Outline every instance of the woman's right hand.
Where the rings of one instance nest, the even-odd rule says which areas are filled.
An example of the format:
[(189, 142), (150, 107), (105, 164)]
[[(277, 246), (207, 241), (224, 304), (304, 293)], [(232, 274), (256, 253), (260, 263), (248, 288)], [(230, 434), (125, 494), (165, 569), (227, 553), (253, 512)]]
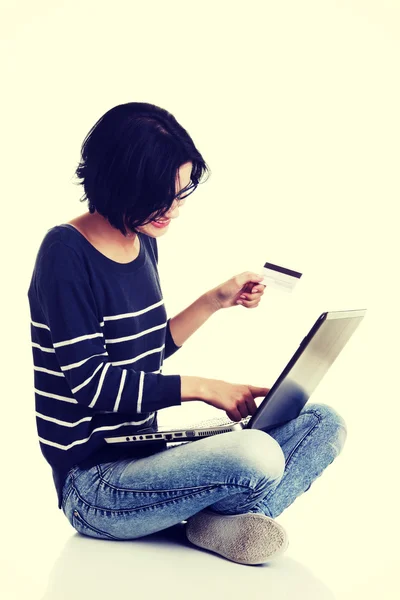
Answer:
[(257, 409), (254, 399), (261, 396), (265, 396), (269, 393), (270, 388), (259, 387), (250, 385), (233, 384), (220, 380), (214, 379), (202, 378), (201, 400), (209, 404), (225, 411), (230, 420), (237, 422), (250, 415), (254, 415)]

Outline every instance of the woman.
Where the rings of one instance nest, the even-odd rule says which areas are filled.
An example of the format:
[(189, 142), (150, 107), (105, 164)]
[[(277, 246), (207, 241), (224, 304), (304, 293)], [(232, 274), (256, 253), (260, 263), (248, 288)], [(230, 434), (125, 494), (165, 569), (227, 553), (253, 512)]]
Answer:
[(341, 451), (346, 437), (345, 422), (333, 409), (325, 405), (307, 404), (298, 418), (270, 431), (248, 430), (230, 432), (171, 447), (160, 441), (145, 449), (105, 443), (104, 438), (112, 431), (124, 436), (157, 423), (157, 411), (189, 400), (201, 400), (222, 410), (235, 422), (256, 412), (255, 398), (266, 395), (270, 389), (193, 376), (162, 375), (163, 361), (181, 348), (185, 341), (215, 312), (241, 304), (246, 308), (256, 308), (263, 294), (262, 278), (251, 272), (243, 273), (204, 293), (197, 301), (172, 319), (167, 319), (157, 268), (158, 256), (157, 239), (168, 232), (170, 221), (179, 217), (179, 209), (209, 169), (186, 131), (169, 112), (151, 104), (132, 102), (114, 107), (95, 124), (82, 145), (82, 159), (76, 172), (83, 182), (89, 212), (47, 231), (39, 249), (29, 289), (37, 428), (42, 452), (51, 467), (60, 507), (76, 531), (95, 538), (118, 540), (135, 539), (186, 521), (187, 538), (194, 544), (242, 564), (259, 564), (281, 555), (288, 545), (286, 532), (274, 519), (308, 488)]

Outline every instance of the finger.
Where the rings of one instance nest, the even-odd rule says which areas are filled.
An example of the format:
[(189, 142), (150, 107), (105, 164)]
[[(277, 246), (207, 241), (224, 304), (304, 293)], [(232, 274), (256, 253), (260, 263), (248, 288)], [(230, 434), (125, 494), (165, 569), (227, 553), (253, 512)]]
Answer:
[(230, 420), (235, 422), (239, 422), (241, 421), (243, 417), (239, 411), (237, 407), (236, 409), (229, 411), (226, 412), (227, 415)]
[(258, 408), (255, 402), (253, 397), (251, 395), (247, 398), (246, 399), (246, 403), (248, 410), (248, 414), (253, 415), (254, 415)]
[(241, 294), (250, 293), (253, 284), (251, 284), (247, 283), (246, 285), (241, 288), (240, 293)]
[(247, 301), (242, 299), (237, 301), (238, 304), (242, 305), (247, 308), (256, 308), (259, 304), (260, 300), (259, 299), (252, 301)]
[(270, 388), (265, 387), (261, 387), (250, 385), (248, 385), (250, 391), (254, 398), (258, 397), (265, 396), (269, 393), (270, 389)]
[(245, 401), (238, 404), (237, 409), (239, 412), (241, 416), (241, 419), (245, 418), (249, 415), (247, 403), (247, 397)]
[(260, 296), (264, 293), (264, 290), (260, 290), (256, 291), (253, 290), (250, 294), (250, 292), (247, 293), (243, 292), (242, 293), (239, 297), (241, 299), (245, 299), (251, 301), (261, 297)]

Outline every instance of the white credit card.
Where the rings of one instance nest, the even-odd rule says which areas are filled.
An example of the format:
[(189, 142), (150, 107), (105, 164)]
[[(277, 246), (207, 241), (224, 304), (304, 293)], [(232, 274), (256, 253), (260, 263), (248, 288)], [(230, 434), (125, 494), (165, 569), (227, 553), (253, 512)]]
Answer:
[(276, 289), (287, 292), (292, 292), (295, 286), (301, 277), (302, 273), (266, 262), (260, 275), (264, 275), (263, 281), (259, 282), (267, 287)]

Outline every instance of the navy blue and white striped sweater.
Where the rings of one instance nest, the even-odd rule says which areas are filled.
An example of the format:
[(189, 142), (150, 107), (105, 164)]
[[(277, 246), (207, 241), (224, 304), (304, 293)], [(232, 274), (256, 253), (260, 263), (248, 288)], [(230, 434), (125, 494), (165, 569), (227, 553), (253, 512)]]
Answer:
[[(63, 224), (49, 229), (39, 248), (28, 293), (30, 312), (37, 430), (42, 453), (52, 468), (60, 509), (62, 501), (62, 488), (68, 471), (75, 465), (91, 466), (100, 462), (107, 462), (127, 454), (126, 448), (107, 444), (104, 438), (113, 434), (128, 435), (142, 427), (156, 422), (159, 409), (181, 404), (181, 375), (162, 375), (163, 361), (179, 349), (172, 339), (158, 274), (158, 255), (156, 239), (139, 233), (140, 253), (134, 261), (124, 264), (113, 261), (100, 252), (71, 224)], [(129, 455), (139, 455), (143, 451), (135, 446), (129, 449)]]

